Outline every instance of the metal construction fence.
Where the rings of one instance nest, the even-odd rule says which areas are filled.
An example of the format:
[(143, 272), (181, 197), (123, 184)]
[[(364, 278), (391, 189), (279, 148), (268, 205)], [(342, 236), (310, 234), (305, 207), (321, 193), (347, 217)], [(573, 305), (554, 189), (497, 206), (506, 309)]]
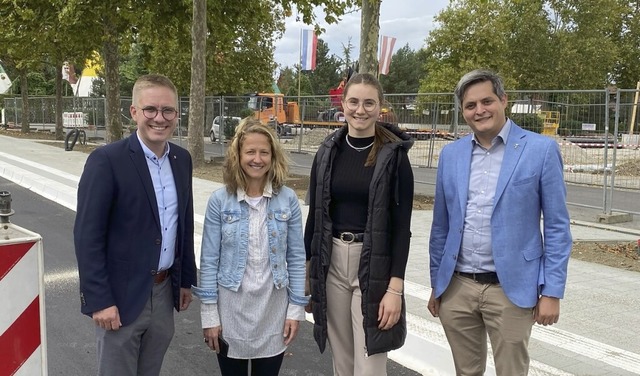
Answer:
[[(638, 93), (634, 88), (572, 91), (551, 90), (543, 91), (509, 91), (507, 112), (514, 121), (525, 128), (555, 138), (560, 146), (565, 166), (566, 182), (615, 188), (640, 190), (640, 138), (637, 120)], [(416, 166), (436, 168), (440, 151), (444, 145), (470, 132), (456, 103), (453, 93), (386, 94), (384, 107), (386, 119), (395, 121), (413, 135), (416, 141), (410, 152), (411, 163)], [(342, 115), (339, 98), (326, 96), (284, 97), (285, 103), (297, 102), (300, 122), (286, 125), (288, 131), (282, 133), (281, 139), (286, 149), (291, 151), (314, 153), (321, 141), (336, 128), (335, 121), (340, 120)], [(206, 98), (205, 111), (204, 138), (208, 135), (214, 119), (218, 116), (232, 116), (243, 117), (252, 113), (249, 107), (252, 96), (219, 96)], [(83, 112), (90, 130), (105, 127), (105, 98), (88, 98), (64, 97), (63, 112)], [(33, 129), (53, 129), (55, 121), (55, 97), (29, 97), (29, 121)], [(22, 118), (22, 100), (18, 97), (4, 99), (5, 124), (19, 126)], [(183, 137), (188, 131), (189, 97), (180, 97), (179, 102), (179, 125), (176, 136)], [(121, 117), (125, 128), (132, 124), (129, 111), (132, 98), (121, 98)], [(223, 142), (231, 133), (222, 131), (218, 142)], [(293, 107), (284, 106), (285, 110), (292, 111)]]

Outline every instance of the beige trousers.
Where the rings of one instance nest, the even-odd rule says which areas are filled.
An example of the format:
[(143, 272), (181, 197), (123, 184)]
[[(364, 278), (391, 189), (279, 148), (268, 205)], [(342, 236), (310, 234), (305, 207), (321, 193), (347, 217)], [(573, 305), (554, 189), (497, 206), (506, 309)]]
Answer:
[(327, 309), (328, 339), (332, 352), (334, 371), (334, 376), (386, 376), (387, 353), (383, 353), (370, 356), (366, 356), (361, 299), (362, 298), (358, 280), (358, 272), (362, 243), (346, 243), (334, 237), (333, 244), (331, 262), (327, 279)]
[(533, 309), (516, 307), (506, 296), (500, 284), (481, 284), (462, 276), (454, 275), (449, 286), (442, 296), (439, 312), (439, 316), (452, 351), (457, 375), (462, 376), (483, 376), (486, 367), (487, 353), (487, 333), (490, 340), (498, 376), (527, 376), (530, 360), (527, 348), (533, 324)]

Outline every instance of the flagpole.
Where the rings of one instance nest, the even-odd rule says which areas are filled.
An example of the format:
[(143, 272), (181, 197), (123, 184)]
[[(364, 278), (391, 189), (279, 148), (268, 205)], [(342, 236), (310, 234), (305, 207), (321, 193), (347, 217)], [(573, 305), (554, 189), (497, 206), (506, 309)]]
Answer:
[(301, 75), (302, 55), (302, 51), (303, 35), (303, 31), (301, 28), (300, 32), (299, 45), (299, 54), (298, 75), (298, 103), (299, 107), (301, 105), (300, 101), (301, 89)]
[(378, 55), (378, 65), (377, 70), (376, 77), (379, 81), (380, 77), (380, 67), (382, 51), (382, 44), (383, 36), (379, 34), (379, 38), (378, 49), (379, 50)]

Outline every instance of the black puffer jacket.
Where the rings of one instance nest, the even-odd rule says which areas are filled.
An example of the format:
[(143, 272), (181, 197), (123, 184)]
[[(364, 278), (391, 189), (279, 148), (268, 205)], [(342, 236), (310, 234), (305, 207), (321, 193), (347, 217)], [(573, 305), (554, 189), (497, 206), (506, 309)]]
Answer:
[[(398, 184), (396, 179), (400, 153), (407, 153), (413, 142), (411, 137), (392, 124), (378, 123), (397, 135), (402, 141), (384, 143), (378, 153), (369, 192), (368, 215), (359, 268), (359, 285), (362, 292), (362, 307), (366, 349), (368, 356), (400, 348), (404, 343), (406, 336), (405, 302), (403, 297), (401, 319), (392, 329), (384, 331), (378, 329), (377, 316), (380, 302), (385, 294), (390, 278), (391, 257), (389, 225), (389, 208), (392, 200), (398, 201), (398, 197), (392, 197), (392, 193), (399, 191), (393, 187)], [(315, 207), (310, 208), (309, 214), (314, 216), (313, 234), (310, 246), (310, 283), (314, 321), (314, 336), (321, 352), (325, 351), (327, 336), (327, 311), (326, 280), (330, 264), (332, 248), (332, 223), (329, 213), (332, 162), (335, 156), (336, 143), (344, 139), (347, 125), (326, 138), (316, 154), (316, 181), (315, 186), (310, 187), (310, 194), (314, 195)]]

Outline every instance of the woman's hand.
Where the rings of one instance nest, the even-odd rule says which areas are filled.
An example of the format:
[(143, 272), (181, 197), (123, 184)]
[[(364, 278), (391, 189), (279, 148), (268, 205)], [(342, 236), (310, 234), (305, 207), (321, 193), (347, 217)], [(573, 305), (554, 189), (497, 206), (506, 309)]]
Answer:
[(218, 340), (222, 332), (222, 326), (218, 326), (216, 327), (203, 329), (204, 341), (207, 346), (218, 354), (220, 351), (220, 346)]
[(285, 319), (284, 334), (284, 344), (288, 346), (295, 338), (297, 334), (299, 326), (299, 322), (296, 320), (287, 319), (286, 321)]
[(378, 316), (379, 326), (377, 327), (381, 330), (388, 330), (392, 328), (399, 320), (401, 315), (402, 303), (402, 296), (388, 292), (387, 292), (382, 299), (379, 307)]

